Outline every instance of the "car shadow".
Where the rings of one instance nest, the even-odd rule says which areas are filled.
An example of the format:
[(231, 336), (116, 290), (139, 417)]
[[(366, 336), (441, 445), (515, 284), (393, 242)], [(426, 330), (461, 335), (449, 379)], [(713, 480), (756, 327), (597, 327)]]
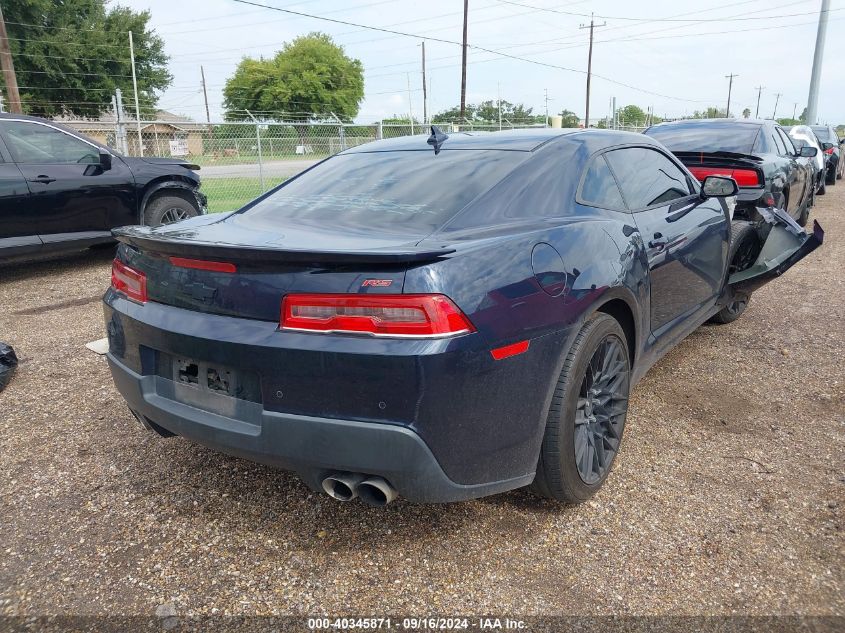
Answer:
[[(527, 528), (520, 517), (526, 515), (558, 515), (571, 509), (566, 506), (536, 497), (526, 490), (518, 490), (477, 500), (445, 504), (416, 504), (400, 499), (383, 508), (371, 507), (360, 501), (340, 502), (321, 492), (313, 492), (293, 473), (219, 453), (181, 438), (160, 439), (151, 435), (127, 457), (129, 470), (121, 481), (130, 487), (133, 494), (145, 500), (162, 521), (173, 519), (175, 515), (185, 522), (214, 525), (218, 529), (232, 533), (248, 531), (256, 536), (297, 549), (353, 550), (384, 543), (386, 539), (399, 542), (405, 539), (416, 541), (451, 539), (457, 533), (477, 528), (483, 520), (488, 528), (504, 534), (524, 535)], [(512, 511), (490, 513), (491, 507)]]
[(107, 264), (113, 260), (116, 250), (116, 244), (107, 244), (68, 254), (59, 254), (18, 261), (0, 262), (0, 281), (23, 281), (29, 279), (55, 275), (72, 269), (77, 270), (84, 267), (100, 267)]

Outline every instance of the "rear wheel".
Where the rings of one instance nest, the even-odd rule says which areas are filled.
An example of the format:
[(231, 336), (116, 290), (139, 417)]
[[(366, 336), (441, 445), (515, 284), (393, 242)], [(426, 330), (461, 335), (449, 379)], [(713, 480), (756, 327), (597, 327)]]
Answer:
[(166, 190), (155, 194), (148, 202), (144, 211), (143, 221), (145, 225), (154, 226), (173, 223), (200, 215), (196, 200), (191, 193), (174, 190)]
[(827, 180), (822, 176), (820, 176), (820, 185), (817, 190), (817, 195), (825, 195), (826, 191), (826, 184), (825, 180)]
[(563, 502), (576, 503), (585, 501), (601, 487), (609, 472), (620, 446), (627, 412), (631, 366), (625, 334), (617, 320), (606, 314), (598, 313), (584, 324), (569, 351), (558, 379), (548, 415), (535, 478), (531, 488), (537, 494)]
[[(731, 242), (729, 254), (729, 260), (728, 277), (737, 272), (747, 269), (755, 262), (760, 250), (759, 237), (756, 230), (752, 224), (742, 221), (733, 221), (731, 227)], [(710, 319), (713, 323), (722, 324), (731, 323), (740, 317), (744, 312), (750, 299), (750, 295), (742, 295), (736, 297), (719, 312)]]
[(826, 176), (825, 180), (827, 185), (835, 186), (837, 178), (836, 177), (836, 172), (835, 168), (830, 170), (829, 166), (826, 171)]

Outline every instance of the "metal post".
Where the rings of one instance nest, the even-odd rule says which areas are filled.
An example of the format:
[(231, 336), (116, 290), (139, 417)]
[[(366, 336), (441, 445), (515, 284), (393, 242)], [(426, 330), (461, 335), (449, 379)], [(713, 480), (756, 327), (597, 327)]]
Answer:
[(378, 121), (376, 129), (376, 139), (381, 141), (384, 137), (383, 136), (383, 121)]
[(249, 110), (245, 109), (245, 111), (250, 117), (256, 125), (256, 131), (257, 149), (258, 159), (259, 175), (260, 187), (262, 194), (265, 190), (264, 178), (263, 171), (263, 167), (262, 150), (260, 130), (260, 123), (252, 114)]
[(134, 51), (133, 35), (131, 31), (129, 31), (129, 40), (133, 87), (134, 93), (135, 106), (137, 130), (139, 149), (139, 154), (142, 158), (144, 156), (142, 136), (140, 114), (138, 91), (136, 73)]
[(425, 42), (424, 40), (421, 45), (422, 47), (422, 78), (423, 100), (423, 110), (424, 108), (423, 117), (423, 124), (425, 125), (428, 121), (428, 117), (427, 113), (428, 109), (427, 98), (426, 77)]
[(115, 96), (117, 131), (117, 140), (118, 150), (125, 155), (129, 155), (128, 141), (125, 124), (125, 116), (123, 106), (121, 89), (117, 88), (115, 91)]
[(201, 64), (201, 78), (204, 98), (206, 114), (207, 116), (207, 123), (211, 124), (210, 117), (208, 101), (206, 85), (206, 82), (204, 74), (204, 69)]
[(415, 135), (414, 122), (412, 108), (412, 104), (410, 82), (410, 73), (406, 73), (407, 80), (407, 84), (409, 103), (409, 116), (411, 135)]
[(829, 13), (830, 0), (822, 0), (822, 4), (819, 16), (819, 20), (811, 76), (808, 99), (807, 114), (805, 123), (809, 125), (817, 124), (818, 118), (818, 95), (825, 40)]
[(756, 105), (755, 119), (759, 118), (759, 110), (761, 93), (764, 88), (763, 86), (758, 86), (757, 88), (758, 92), (757, 107)]
[(502, 131), (502, 122), (501, 101), (501, 97), (500, 82), (497, 82), (497, 86), (498, 98), (497, 102), (498, 108), (498, 116), (499, 130)]
[(776, 98), (772, 119), (775, 120), (776, 118), (776, 113), (779, 100), (780, 96), (782, 96), (782, 93), (776, 93)]
[(460, 119), (465, 120), (466, 80), (467, 50), (467, 35), (468, 13), (468, 0), (464, 0), (463, 34), (462, 45), (462, 63), (461, 86), (460, 111)]
[(549, 99), (548, 98), (548, 92), (547, 88), (544, 88), (545, 115), (545, 127), (548, 128), (549, 126), (549, 122), (548, 103)]
[(616, 106), (616, 98), (615, 95), (612, 99), (612, 109), (613, 113), (612, 122), (612, 129), (618, 129), (618, 116)]

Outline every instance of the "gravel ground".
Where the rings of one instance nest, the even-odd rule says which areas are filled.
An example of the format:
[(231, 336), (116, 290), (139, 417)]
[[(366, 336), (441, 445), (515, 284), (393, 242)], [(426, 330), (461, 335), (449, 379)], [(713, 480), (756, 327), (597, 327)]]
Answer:
[(104, 336), (99, 296), (109, 280), (109, 252), (92, 252), (68, 259), (0, 270), (0, 337), (14, 345), (22, 361), (13, 382), (0, 396), (0, 548), (0, 614), (193, 614), (410, 614), (433, 613), (749, 615), (845, 615), (845, 467), (845, 374), (845, 181), (821, 198), (813, 214), (827, 229), (827, 243), (777, 281), (756, 292), (746, 314), (735, 325), (702, 327), (651, 370), (633, 393), (623, 451), (604, 489), (587, 505), (565, 508), (518, 491), (476, 501), (442, 506), (418, 506), (399, 501), (381, 511), (357, 503), (341, 504), (309, 491), (294, 475), (212, 452), (181, 439), (161, 439), (137, 426), (113, 387), (104, 359), (84, 349), (84, 343)]

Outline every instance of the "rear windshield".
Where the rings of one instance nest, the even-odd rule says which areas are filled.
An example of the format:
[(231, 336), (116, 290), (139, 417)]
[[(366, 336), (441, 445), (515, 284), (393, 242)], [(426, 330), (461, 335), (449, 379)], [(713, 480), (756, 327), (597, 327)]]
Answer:
[(526, 152), (491, 150), (445, 150), (436, 155), (432, 150), (359, 153), (336, 155), (288, 183), (244, 213), (243, 220), (249, 223), (280, 223), (290, 224), (388, 231), (429, 233), (438, 228), (480, 194), (489, 189), (530, 155)]
[(671, 152), (716, 152), (721, 151), (747, 154), (752, 153), (759, 130), (759, 126), (744, 124), (714, 122), (705, 124), (701, 123), (675, 124), (654, 127), (646, 131), (646, 134), (662, 142)]
[(830, 131), (828, 127), (820, 126), (811, 126), (811, 128), (816, 135), (821, 141), (828, 142), (832, 140), (831, 138)]

